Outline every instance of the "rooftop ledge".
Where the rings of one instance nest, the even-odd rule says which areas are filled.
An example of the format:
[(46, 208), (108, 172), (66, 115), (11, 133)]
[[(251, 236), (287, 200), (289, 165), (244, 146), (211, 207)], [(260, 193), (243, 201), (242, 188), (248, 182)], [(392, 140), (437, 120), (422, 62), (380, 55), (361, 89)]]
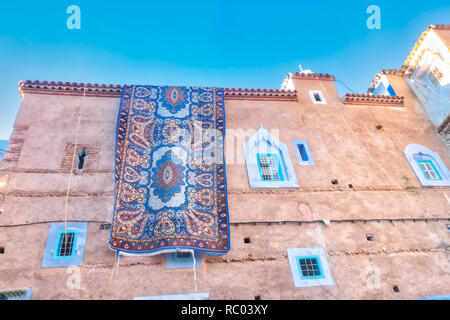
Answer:
[(383, 106), (387, 106), (404, 107), (404, 96), (388, 96), (384, 95), (362, 94), (351, 94), (347, 93), (344, 98), (344, 104), (353, 105), (362, 105)]
[[(100, 97), (112, 97), (121, 98), (123, 86), (119, 85), (114, 85), (83, 83), (70, 82), (36, 81), (27, 80), (19, 82), (19, 90), (22, 96), (26, 93), (60, 95), (74, 95), (78, 96), (82, 95)], [(297, 100), (297, 92), (294, 90), (272, 89), (254, 89), (232, 88), (224, 88), (224, 94), (226, 99), (259, 99), (282, 100)]]
[(333, 75), (318, 73), (304, 73), (296, 72), (292, 74), (292, 78), (294, 79), (311, 80), (320, 80), (331, 81), (335, 81), (335, 77)]

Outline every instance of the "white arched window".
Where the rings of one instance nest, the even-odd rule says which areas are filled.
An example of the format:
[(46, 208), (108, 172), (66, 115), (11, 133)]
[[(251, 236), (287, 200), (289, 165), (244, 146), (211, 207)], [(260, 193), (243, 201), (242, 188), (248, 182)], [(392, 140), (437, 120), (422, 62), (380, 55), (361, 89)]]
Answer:
[(243, 146), (250, 186), (252, 188), (298, 188), (298, 184), (286, 144), (282, 143), (261, 126), (258, 130)]
[(424, 186), (450, 186), (450, 175), (447, 167), (438, 154), (419, 144), (409, 144), (403, 153), (421, 184)]

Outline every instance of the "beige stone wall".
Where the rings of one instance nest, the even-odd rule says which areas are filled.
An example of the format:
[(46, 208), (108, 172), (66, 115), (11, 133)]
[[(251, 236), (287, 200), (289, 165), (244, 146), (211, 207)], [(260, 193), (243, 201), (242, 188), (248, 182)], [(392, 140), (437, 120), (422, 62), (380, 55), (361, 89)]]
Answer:
[[(389, 76), (396, 93), (405, 96), (405, 107), (343, 105), (332, 81), (294, 80), (298, 93), (298, 101), (256, 100), (226, 100), (228, 200), (231, 224), (231, 252), (219, 258), (204, 258), (203, 267), (197, 270), (198, 292), (210, 292), (211, 299), (252, 299), (258, 295), (265, 299), (413, 299), (428, 296), (446, 294), (450, 283), (447, 220), (450, 210), (450, 188), (422, 188), (401, 152), (410, 143), (419, 143), (438, 153), (446, 164), (450, 167), (449, 151), (439, 139), (430, 120), (402, 78)], [(13, 147), (1, 165), (0, 175), (9, 175), (9, 184), (0, 188), (0, 246), (6, 249), (0, 257), (0, 289), (32, 288), (34, 299), (131, 299), (136, 296), (187, 293), (194, 291), (193, 270), (165, 270), (163, 257), (121, 257), (117, 272), (110, 283), (115, 256), (107, 246), (110, 230), (99, 230), (100, 223), (111, 221), (113, 209), (114, 151), (116, 120), (120, 98), (85, 97), (26, 93), (15, 123)], [(65, 195), (71, 167), (70, 147), (74, 144), (79, 109), (83, 101), (79, 141), (94, 156), (87, 158), (85, 171), (74, 175), (68, 209), (68, 221), (89, 221), (83, 266), (79, 268), (81, 279), (81, 289), (68, 289), (72, 268), (40, 268), (51, 222), (64, 221)], [(253, 190), (249, 188), (248, 179), (242, 156), (242, 141), (234, 140), (233, 132), (257, 130), (261, 124), (269, 131), (278, 130), (280, 140), (287, 144), (300, 188), (285, 190)], [(306, 248), (315, 246), (324, 247), (334, 281), (333, 287), (294, 288), (286, 253), (286, 248)], [(298, 166), (292, 141), (307, 140), (316, 164), (312, 166)], [(328, 104), (315, 106), (309, 99), (308, 90), (323, 90)], [(380, 273), (380, 288), (371, 290), (366, 284), (373, 272)], [(305, 203), (312, 209), (312, 216), (301, 215), (298, 203)], [(364, 238), (367, 233), (373, 234), (376, 241), (370, 242)], [(401, 291), (396, 293), (391, 289), (396, 284)], [(339, 185), (330, 184), (332, 179), (338, 179)], [(248, 244), (243, 243), (245, 236), (252, 241)], [(320, 220), (331, 220), (328, 227)], [(379, 130), (375, 128), (379, 123), (384, 127)]]

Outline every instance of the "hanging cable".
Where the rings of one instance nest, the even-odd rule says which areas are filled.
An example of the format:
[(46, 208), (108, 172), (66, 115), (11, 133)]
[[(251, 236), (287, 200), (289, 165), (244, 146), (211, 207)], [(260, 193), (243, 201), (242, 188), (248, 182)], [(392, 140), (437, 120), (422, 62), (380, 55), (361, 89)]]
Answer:
[(347, 89), (356, 94), (357, 94), (357, 92), (348, 87), (346, 84), (336, 78), (335, 77), (335, 81), (339, 82), (340, 83)]
[(73, 151), (73, 155), (72, 160), (71, 169), (68, 182), (66, 195), (65, 200), (64, 222), (65, 226), (64, 227), (66, 240), (67, 238), (67, 230), (68, 208), (68, 204), (71, 185), (72, 180), (75, 161), (76, 156), (76, 152), (78, 144), (78, 140), (79, 132), (81, 121), (81, 117), (83, 109), (86, 90), (86, 85), (85, 83), (84, 88), (83, 95), (81, 101), (78, 117), (76, 132), (75, 139), (75, 143)]
[(108, 286), (108, 291), (112, 284), (112, 282), (117, 268), (117, 273), (118, 273), (120, 261), (120, 255), (119, 251), (116, 251), (115, 261), (111, 274)]
[(194, 292), (197, 293), (197, 285), (196, 268), (196, 261), (195, 254), (194, 250), (190, 250), (191, 253), (193, 258), (193, 265), (194, 281)]

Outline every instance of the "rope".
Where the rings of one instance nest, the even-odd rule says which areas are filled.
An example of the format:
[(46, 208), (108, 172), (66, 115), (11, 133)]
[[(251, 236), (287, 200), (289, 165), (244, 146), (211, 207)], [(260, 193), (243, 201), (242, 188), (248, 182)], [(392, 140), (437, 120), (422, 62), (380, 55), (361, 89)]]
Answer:
[(117, 272), (118, 274), (120, 259), (120, 255), (118, 250), (116, 253), (115, 261), (110, 278), (108, 286), (108, 290), (109, 290), (112, 284), (112, 283), (116, 269), (117, 267)]
[(85, 83), (83, 95), (81, 101), (80, 108), (78, 116), (77, 129), (76, 128), (75, 143), (73, 153), (71, 169), (68, 182), (66, 195), (65, 200), (64, 222), (65, 226), (65, 234), (67, 234), (67, 228), (68, 208), (68, 204), (71, 185), (73, 174), (75, 159), (76, 155), (76, 151), (78, 144), (78, 139), (80, 126), (81, 122), (81, 118), (84, 102), (86, 90), (86, 85)]
[(194, 281), (193, 279), (194, 283), (194, 292), (197, 293), (197, 284), (196, 267), (196, 261), (195, 254), (194, 250), (190, 250), (191, 253), (193, 258), (193, 265)]

